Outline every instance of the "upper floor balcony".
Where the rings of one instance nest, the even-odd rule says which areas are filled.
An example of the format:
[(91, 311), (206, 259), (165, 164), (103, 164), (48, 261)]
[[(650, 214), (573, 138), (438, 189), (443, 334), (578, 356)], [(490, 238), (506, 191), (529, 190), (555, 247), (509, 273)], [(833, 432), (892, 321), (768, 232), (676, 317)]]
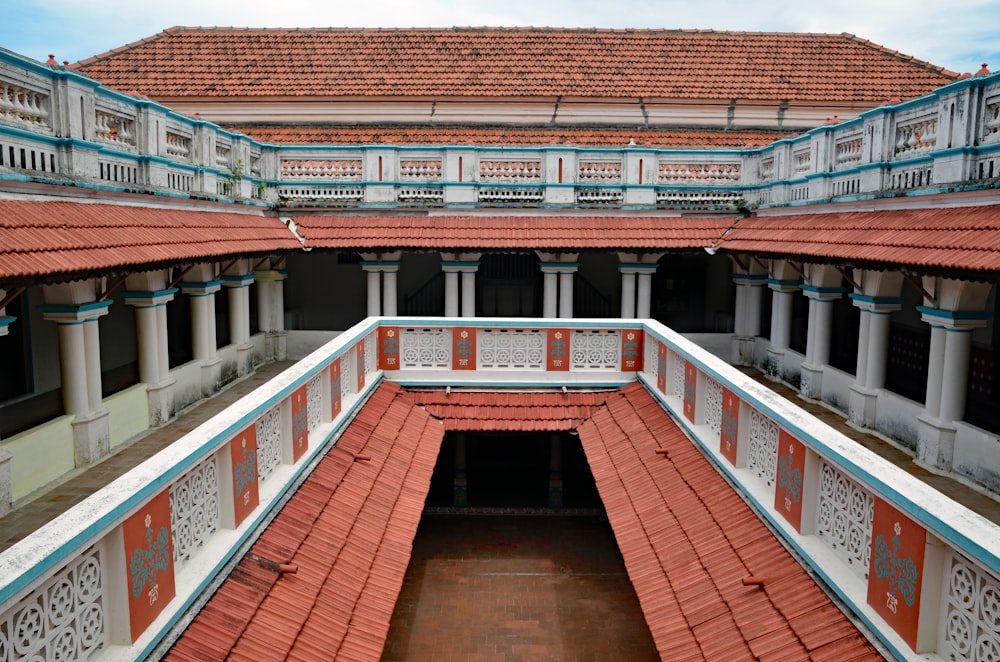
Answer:
[(265, 144), (195, 117), (182, 115), (156, 102), (123, 94), (76, 73), (0, 51), (0, 176), (7, 180), (40, 181), (113, 191), (128, 191), (292, 207), (303, 206), (381, 208), (434, 206), (496, 208), (514, 207), (732, 210), (894, 196), (911, 192), (935, 192), (993, 187), (1000, 176), (1000, 74), (965, 78), (924, 97), (873, 109), (848, 121), (831, 123), (758, 149), (660, 149), (635, 143), (613, 148), (584, 148), (561, 145), (518, 146), (414, 145), (303, 146)]

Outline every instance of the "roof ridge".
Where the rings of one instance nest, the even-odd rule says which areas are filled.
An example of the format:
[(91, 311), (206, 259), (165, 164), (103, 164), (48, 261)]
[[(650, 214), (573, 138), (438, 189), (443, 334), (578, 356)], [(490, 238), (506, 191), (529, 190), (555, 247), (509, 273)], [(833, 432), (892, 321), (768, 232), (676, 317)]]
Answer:
[(843, 36), (861, 45), (883, 53), (902, 61), (912, 63), (923, 68), (957, 79), (960, 74), (911, 55), (900, 52), (854, 34), (845, 32)]
[(143, 38), (92, 56), (78, 61), (69, 65), (69, 68), (74, 70), (80, 67), (92, 64), (108, 58), (134, 49), (140, 46), (160, 40), (170, 34), (184, 30), (183, 26), (173, 26), (153, 35)]

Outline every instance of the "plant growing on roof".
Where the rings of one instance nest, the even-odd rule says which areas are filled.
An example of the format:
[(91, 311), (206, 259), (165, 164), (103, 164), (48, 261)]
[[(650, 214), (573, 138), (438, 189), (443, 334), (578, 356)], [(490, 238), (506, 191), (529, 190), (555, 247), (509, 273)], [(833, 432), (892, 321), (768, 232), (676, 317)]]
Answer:
[(244, 165), (242, 160), (237, 160), (229, 175), (227, 175), (223, 184), (223, 191), (224, 195), (231, 195), (236, 188), (237, 182), (243, 178), (245, 173)]

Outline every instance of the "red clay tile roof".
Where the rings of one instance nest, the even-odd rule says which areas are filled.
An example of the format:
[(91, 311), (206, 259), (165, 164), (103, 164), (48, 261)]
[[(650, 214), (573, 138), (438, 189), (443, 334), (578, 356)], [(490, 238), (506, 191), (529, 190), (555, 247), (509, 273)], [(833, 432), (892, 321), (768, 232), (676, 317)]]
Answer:
[(733, 223), (733, 217), (600, 216), (519, 216), (511, 215), (467, 216), (433, 215), (294, 215), (298, 230), (307, 240), (307, 245), (319, 248), (366, 249), (386, 248), (477, 249), (680, 249), (710, 247)]
[(160, 264), (179, 260), (202, 259), (300, 249), (299, 243), (279, 219), (273, 216), (103, 204), (2, 200), (0, 204), (0, 279), (34, 278), (56, 274), (69, 275), (90, 273), (123, 267)]
[[(379, 386), (353, 422), (173, 646), (165, 660), (207, 662), (211, 660), (377, 660), (382, 652), (391, 616), (410, 557), (412, 541), (417, 528), (444, 430), (397, 385), (385, 382)], [(298, 566), (297, 574), (280, 574), (278, 564), (287, 562)], [(354, 461), (355, 454), (371, 457), (369, 461)]]
[[(628, 571), (654, 639), (663, 659), (880, 660), (884, 659), (793, 558), (641, 384), (635, 382), (609, 398), (607, 403), (578, 432)], [(741, 579), (751, 576), (764, 579), (762, 586), (744, 586)], [(668, 458), (656, 453), (657, 449), (668, 450)]]
[(77, 70), (117, 89), (138, 91), (156, 99), (194, 97), (551, 97), (793, 101), (798, 100), (880, 103), (891, 97), (918, 97), (956, 79), (956, 74), (848, 34), (806, 34), (709, 31), (521, 28), (379, 29), (264, 29), (177, 27), (75, 64)]
[(741, 219), (717, 246), (727, 251), (741, 251), (880, 264), (895, 264), (956, 269), (1000, 271), (1000, 205), (988, 206), (916, 209), (834, 213), (781, 215)]
[(529, 432), (574, 430), (594, 412), (606, 399), (609, 393), (593, 392), (548, 393), (528, 392), (477, 392), (455, 391), (449, 394), (442, 391), (410, 391), (415, 402), (424, 407), (433, 417), (441, 419), (447, 431), (510, 431)]
[(375, 144), (412, 145), (461, 145), (466, 144), (504, 146), (522, 145), (535, 147), (556, 144), (576, 146), (619, 147), (627, 146), (632, 141), (641, 146), (700, 148), (739, 148), (765, 146), (793, 134), (789, 132), (757, 130), (736, 130), (585, 127), (559, 126), (555, 127), (442, 125), (428, 126), (239, 125), (229, 127), (264, 143), (283, 144), (318, 144), (351, 145)]

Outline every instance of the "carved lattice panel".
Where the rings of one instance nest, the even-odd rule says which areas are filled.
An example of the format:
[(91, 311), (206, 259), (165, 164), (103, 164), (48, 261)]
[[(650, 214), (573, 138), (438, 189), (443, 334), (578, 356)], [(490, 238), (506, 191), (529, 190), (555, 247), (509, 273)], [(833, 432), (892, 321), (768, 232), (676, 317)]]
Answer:
[(171, 530), (175, 567), (179, 567), (218, 529), (220, 516), (218, 466), (214, 455), (190, 471), (170, 487)]
[(618, 368), (621, 340), (619, 330), (574, 330), (571, 336), (570, 355), (572, 369), (596, 369), (613, 370)]
[(377, 360), (378, 337), (377, 329), (370, 332), (364, 341), (364, 364), (365, 374), (369, 375), (377, 371)]
[(650, 375), (655, 382), (658, 378), (659, 366), (658, 356), (660, 343), (657, 341), (653, 341), (651, 337), (647, 336), (646, 342), (644, 344), (644, 356), (643, 371)]
[(722, 386), (718, 382), (706, 376), (705, 381), (705, 422), (717, 437), (721, 434), (722, 420), (722, 412), (723, 390)]
[(431, 328), (408, 328), (401, 331), (401, 336), (402, 368), (426, 368), (447, 369), (451, 367), (452, 358), (451, 354), (452, 346), (451, 329)]
[(671, 384), (671, 394), (676, 397), (683, 399), (685, 391), (685, 377), (686, 361), (678, 356), (674, 354), (673, 369), (673, 378)]
[(256, 423), (256, 429), (258, 448), (258, 474), (261, 482), (267, 479), (275, 470), (280, 463), (282, 454), (281, 440), (282, 436), (281, 427), (281, 414), (279, 406), (275, 406), (266, 412)]
[(34, 662), (44, 660), (86, 660), (107, 644), (107, 620), (105, 608), (105, 580), (101, 554), (92, 548), (79, 556), (0, 616), (0, 659), (4, 662)]
[(779, 437), (778, 425), (756, 410), (751, 409), (750, 419), (747, 466), (770, 486), (774, 484), (776, 471)]
[(873, 514), (874, 508), (874, 496), (859, 484), (825, 461), (822, 461), (817, 516), (817, 534), (852, 570), (860, 578), (867, 579), (870, 562)]
[(345, 354), (344, 358), (340, 361), (341, 373), (341, 389), (342, 403), (352, 392), (351, 388), (356, 382), (354, 375), (354, 361), (350, 359), (349, 355)]
[(307, 404), (308, 426), (310, 432), (320, 425), (322, 418), (322, 389), (321, 374), (318, 374), (307, 382)]
[(527, 330), (484, 329), (479, 331), (477, 338), (478, 366), (482, 368), (537, 369), (545, 369), (545, 334), (538, 330), (533, 329)]
[(943, 635), (942, 656), (947, 659), (975, 662), (1000, 660), (1000, 580), (984, 569), (953, 551), (947, 560), (947, 599), (942, 628)]

